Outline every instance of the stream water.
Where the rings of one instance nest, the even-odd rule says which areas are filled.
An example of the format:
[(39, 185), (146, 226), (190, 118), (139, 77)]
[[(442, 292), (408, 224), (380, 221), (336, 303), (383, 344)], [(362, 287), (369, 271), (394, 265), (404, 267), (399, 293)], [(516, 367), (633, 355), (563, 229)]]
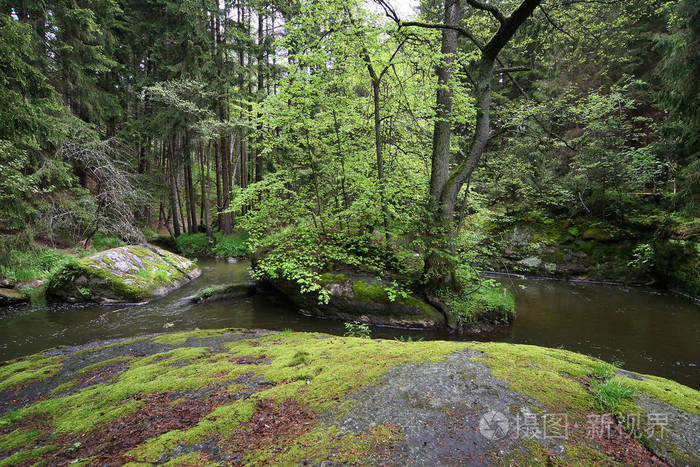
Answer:
[[(700, 306), (681, 297), (651, 289), (550, 281), (541, 281), (500, 278), (515, 293), (517, 316), (513, 325), (497, 333), (477, 336), (457, 336), (439, 332), (410, 331), (385, 328), (373, 328), (372, 337), (392, 338), (401, 336), (428, 339), (492, 340), (564, 348), (612, 361), (622, 361), (626, 369), (670, 378), (700, 390)], [(163, 298), (142, 306), (61, 305), (0, 310), (0, 362), (60, 345), (81, 345), (92, 341), (134, 336), (165, 331), (234, 327), (318, 331), (335, 334), (344, 333), (343, 324), (336, 321), (315, 319), (298, 314), (287, 304), (262, 295), (244, 299), (192, 305), (189, 298), (208, 285), (247, 280), (247, 263), (232, 264), (203, 260), (199, 262), (203, 272), (201, 277)]]

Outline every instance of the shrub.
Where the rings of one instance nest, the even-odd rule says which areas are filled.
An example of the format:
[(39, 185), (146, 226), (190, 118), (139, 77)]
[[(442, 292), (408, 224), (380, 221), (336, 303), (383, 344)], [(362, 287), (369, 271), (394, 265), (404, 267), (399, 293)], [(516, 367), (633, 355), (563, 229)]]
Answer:
[(35, 246), (25, 249), (21, 249), (12, 245), (4, 243), (0, 245), (0, 277), (6, 277), (19, 282), (35, 279), (45, 279), (50, 277), (52, 273), (72, 258), (72, 255), (45, 247), (41, 246)]
[(462, 290), (457, 292), (444, 288), (440, 293), (441, 298), (451, 309), (457, 322), (462, 325), (471, 324), (477, 322), (499, 322), (508, 323), (515, 317), (515, 304), (513, 294), (496, 282), (491, 280), (484, 280), (475, 291), (469, 291), (466, 287)]
[(248, 246), (248, 235), (244, 233), (238, 233), (229, 235), (217, 234), (216, 237), (216, 244), (212, 252), (218, 256), (231, 257), (242, 256), (247, 256), (250, 252)]
[(368, 325), (355, 320), (354, 322), (346, 322), (345, 325), (346, 332), (345, 332), (344, 336), (349, 337), (356, 337), (369, 339), (371, 331)]
[(211, 244), (205, 233), (190, 234), (186, 233), (180, 235), (176, 240), (178, 248), (184, 255), (213, 255), (225, 257), (245, 256), (249, 254), (248, 243), (248, 236), (244, 233), (238, 233), (229, 235), (225, 235), (221, 233), (216, 233), (214, 245)]
[(92, 239), (93, 248), (98, 251), (109, 249), (125, 245), (126, 243), (118, 238), (99, 235), (97, 235)]
[(178, 249), (184, 254), (188, 255), (199, 254), (211, 254), (212, 249), (208, 239), (205, 233), (198, 233), (194, 234), (184, 233), (177, 237), (176, 241)]

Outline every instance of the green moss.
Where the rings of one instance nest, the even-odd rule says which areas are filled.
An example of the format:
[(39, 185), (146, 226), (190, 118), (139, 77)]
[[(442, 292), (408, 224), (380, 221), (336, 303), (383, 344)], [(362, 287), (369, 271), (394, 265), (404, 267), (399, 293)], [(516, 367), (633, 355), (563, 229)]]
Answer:
[(328, 426), (323, 425), (308, 432), (294, 439), (265, 448), (250, 452), (243, 462), (247, 465), (316, 465), (328, 459), (333, 459), (333, 465), (372, 465), (382, 460), (376, 457), (377, 452), (401, 441), (401, 437), (397, 434), (395, 429), (389, 426), (381, 425), (360, 434), (350, 432), (343, 433), (336, 425)]
[(229, 333), (229, 330), (195, 330), (193, 331), (188, 331), (163, 334), (157, 337), (153, 338), (153, 341), (160, 344), (171, 345), (180, 345), (186, 342), (187, 338), (196, 338), (217, 337)]
[(542, 444), (534, 440), (520, 439), (521, 446), (514, 448), (503, 457), (497, 456), (494, 452), (494, 457), (498, 459), (497, 465), (504, 466), (571, 466), (616, 465), (606, 455), (585, 442), (563, 442), (564, 452), (562, 456), (554, 455)]
[(369, 284), (366, 281), (361, 280), (353, 282), (352, 286), (354, 295), (356, 299), (366, 302), (387, 303), (391, 303), (387, 292), (384, 286), (377, 282)]
[(165, 467), (192, 466), (194, 465), (201, 466), (220, 465), (214, 462), (208, 461), (207, 456), (200, 452), (192, 452), (187, 454), (183, 455), (171, 460), (164, 464)]
[(344, 274), (340, 273), (322, 273), (319, 278), (319, 285), (324, 286), (331, 284), (339, 284), (347, 281), (348, 279)]
[(667, 403), (679, 409), (695, 415), (700, 416), (700, 399), (698, 391), (670, 380), (652, 375), (644, 375), (644, 380), (628, 379), (624, 379), (630, 387), (653, 398)]
[(0, 368), (0, 391), (19, 385), (46, 379), (51, 377), (58, 373), (62, 367), (62, 363), (65, 358), (60, 356), (52, 357), (45, 357), (40, 354), (28, 358), (11, 363)]
[(32, 460), (37, 459), (46, 454), (57, 449), (54, 445), (49, 445), (34, 449), (18, 452), (4, 459), (0, 459), (0, 467), (18, 465), (27, 463)]
[[(208, 347), (181, 347), (138, 358), (119, 357), (107, 359), (84, 368), (81, 375), (111, 364), (129, 362), (128, 368), (109, 383), (86, 387), (73, 394), (41, 400), (2, 416), (0, 423), (7, 435), (0, 441), (0, 449), (10, 450), (32, 445), (45, 435), (22, 428), (23, 421), (37, 416), (49, 424), (56, 439), (97, 429), (118, 418), (126, 417), (140, 409), (147, 394), (177, 394), (177, 401), (187, 400), (188, 394), (206, 388), (220, 387), (232, 397), (187, 429), (173, 430), (147, 440), (126, 454), (134, 462), (153, 463), (177, 446), (185, 446), (216, 439), (225, 452), (251, 428), (245, 424), (256, 411), (260, 400), (293, 401), (312, 414), (331, 412), (340, 418), (352, 409), (354, 401), (347, 396), (379, 380), (390, 369), (409, 362), (421, 363), (441, 361), (457, 350), (469, 348), (486, 352), (479, 360), (487, 364), (495, 376), (506, 381), (511, 389), (532, 397), (543, 411), (568, 414), (571, 420), (582, 419), (594, 409), (594, 398), (582, 383), (609, 370), (598, 360), (568, 351), (501, 343), (427, 342), (406, 342), (340, 337), (287, 331), (251, 339), (216, 343), (223, 351), (212, 352)], [(402, 438), (391, 426), (380, 426), (359, 434), (343, 432), (329, 420), (317, 418), (310, 424), (300, 425), (291, 438), (284, 434), (266, 439), (256, 450), (240, 447), (246, 464), (296, 465), (305, 459), (314, 464), (331, 458), (336, 463), (374, 463), (376, 454)], [(659, 378), (648, 377), (642, 381), (624, 379), (632, 388), (692, 412), (697, 413), (697, 391)], [(566, 444), (561, 464), (602, 460), (596, 452), (582, 444)], [(227, 330), (166, 334), (153, 339), (161, 344), (182, 345), (190, 338), (217, 337), (233, 331)], [(1, 372), (15, 365), (9, 376), (47, 366), (57, 364), (41, 356), (9, 363)], [(529, 465), (536, 458), (546, 460), (545, 452), (533, 449), (516, 452)], [(198, 452), (176, 460), (182, 463), (207, 461)], [(623, 413), (639, 412), (632, 401), (628, 400), (619, 406)], [(255, 365), (241, 363), (237, 357), (260, 362)], [(32, 456), (32, 450), (16, 454)], [(553, 457), (552, 462), (557, 463), (561, 458)]]
[(0, 437), (0, 453), (13, 450), (17, 448), (29, 445), (41, 437), (43, 431), (37, 430), (33, 430), (27, 431), (20, 428)]
[(594, 399), (574, 377), (586, 377), (592, 370), (597, 361), (579, 354), (557, 349), (549, 349), (535, 346), (498, 343), (476, 343), (472, 346), (486, 353), (483, 361), (489, 365), (493, 375), (509, 383), (511, 389), (529, 396), (538, 401), (544, 410), (553, 413), (567, 413), (583, 418), (593, 407)]

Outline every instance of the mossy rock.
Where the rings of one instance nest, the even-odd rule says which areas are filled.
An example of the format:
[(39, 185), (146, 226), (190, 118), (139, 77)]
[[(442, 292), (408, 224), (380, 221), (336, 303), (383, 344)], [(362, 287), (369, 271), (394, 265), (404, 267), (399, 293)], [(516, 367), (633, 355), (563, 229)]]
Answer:
[(673, 239), (657, 241), (655, 245), (655, 257), (656, 271), (668, 287), (678, 289), (695, 297), (700, 299), (700, 243), (692, 241)]
[(71, 302), (92, 301), (103, 303), (140, 303), (162, 296), (183, 285), (201, 274), (195, 263), (183, 257), (151, 245), (130, 245), (103, 251), (68, 263), (50, 278), (46, 294), (49, 301)]
[[(699, 465), (700, 392), (669, 380), (615, 369), (594, 358), (561, 349), (493, 342), (401, 341), (332, 336), (327, 334), (223, 329), (161, 334), (48, 351), (0, 364), (0, 465), (72, 465), (419, 465), (658, 465), (655, 454), (672, 465)], [(606, 410), (598, 408), (591, 387), (603, 365), (634, 392), (613, 416), (624, 423), (632, 416), (641, 416), (639, 429), (646, 432), (651, 425), (651, 414), (663, 415), (664, 439), (614, 437), (611, 444), (602, 437)], [(549, 420), (566, 424), (567, 431), (521, 431), (521, 427), (541, 427)], [(489, 427), (495, 411), (501, 418), (497, 438)]]
[(588, 228), (582, 233), (581, 238), (584, 240), (593, 240), (599, 242), (609, 242), (615, 240), (614, 236), (610, 231), (600, 228)]
[(390, 294), (391, 286), (374, 278), (358, 275), (351, 277), (341, 273), (326, 273), (321, 275), (321, 285), (329, 293), (329, 300), (327, 304), (320, 303), (318, 293), (301, 293), (296, 283), (281, 279), (270, 281), (272, 285), (295, 304), (303, 313), (325, 318), (333, 318), (348, 321), (360, 320), (371, 324), (405, 328), (421, 328), (428, 329), (445, 327), (445, 319), (441, 312), (414, 295)]
[(21, 304), (29, 302), (29, 298), (18, 291), (13, 289), (5, 288), (0, 288), (0, 306), (7, 306)]
[(255, 295), (256, 291), (255, 283), (249, 282), (244, 283), (234, 284), (224, 284), (211, 286), (204, 289), (197, 293), (191, 300), (195, 303), (199, 303), (217, 301), (236, 299), (249, 297)]

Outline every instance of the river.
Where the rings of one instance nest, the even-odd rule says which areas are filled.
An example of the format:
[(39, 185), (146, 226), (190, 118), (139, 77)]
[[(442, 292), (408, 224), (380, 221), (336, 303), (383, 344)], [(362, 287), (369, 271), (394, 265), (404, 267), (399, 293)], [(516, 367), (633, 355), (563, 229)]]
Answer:
[[(393, 338), (401, 336), (417, 339), (472, 339), (522, 343), (567, 349), (598, 357), (607, 361), (621, 361), (626, 369), (666, 377), (700, 390), (700, 306), (682, 297), (652, 289), (578, 283), (500, 278), (515, 294), (517, 316), (513, 325), (496, 333), (478, 336), (455, 336), (440, 332), (409, 331), (385, 328), (373, 328), (372, 337)], [(34, 353), (51, 347), (80, 345), (90, 342), (167, 331), (233, 327), (325, 332), (335, 334), (344, 333), (343, 323), (301, 316), (285, 303), (263, 295), (237, 300), (192, 305), (189, 298), (208, 285), (247, 280), (247, 265), (201, 260), (202, 276), (167, 296), (143, 306), (60, 305), (29, 307), (0, 311), (0, 361)]]

